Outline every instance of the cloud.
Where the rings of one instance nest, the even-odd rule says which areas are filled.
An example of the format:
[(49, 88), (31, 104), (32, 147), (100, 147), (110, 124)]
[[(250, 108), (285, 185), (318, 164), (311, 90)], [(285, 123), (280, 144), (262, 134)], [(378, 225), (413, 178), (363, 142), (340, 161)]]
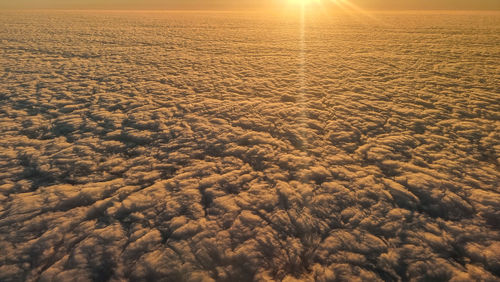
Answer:
[(225, 281), (280, 280), (284, 281), (381, 280), (407, 280), (496, 281), (500, 274), (500, 203), (498, 166), (500, 142), (496, 99), (499, 86), (492, 34), (498, 27), (495, 15), (384, 15), (385, 26), (369, 26), (350, 18), (317, 19), (306, 28), (305, 73), (300, 73), (296, 27), (272, 18), (239, 14), (165, 14), (107, 13), (11, 12), (0, 14), (2, 50), (0, 80), (0, 245), (0, 280), (106, 280)]

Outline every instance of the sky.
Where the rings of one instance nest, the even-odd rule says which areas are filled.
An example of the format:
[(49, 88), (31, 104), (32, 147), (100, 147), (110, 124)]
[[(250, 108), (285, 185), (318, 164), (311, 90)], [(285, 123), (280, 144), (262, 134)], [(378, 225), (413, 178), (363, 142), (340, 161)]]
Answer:
[[(142, 10), (169, 9), (223, 10), (258, 9), (271, 7), (280, 7), (288, 2), (297, 0), (191, 0), (109, 0), (105, 1), (99, 0), (19, 0), (15, 1), (7, 0), (0, 0), (0, 9), (138, 9)], [(350, 0), (355, 4), (366, 9), (373, 10), (500, 10), (500, 1), (496, 0), (477, 0), (473, 1), (467, 0)]]

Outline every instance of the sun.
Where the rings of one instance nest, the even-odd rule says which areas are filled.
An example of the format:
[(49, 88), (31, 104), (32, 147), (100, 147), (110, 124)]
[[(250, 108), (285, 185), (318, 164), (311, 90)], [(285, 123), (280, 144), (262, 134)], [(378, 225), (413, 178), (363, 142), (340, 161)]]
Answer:
[(304, 6), (313, 4), (317, 4), (322, 0), (288, 0), (291, 4), (300, 6)]

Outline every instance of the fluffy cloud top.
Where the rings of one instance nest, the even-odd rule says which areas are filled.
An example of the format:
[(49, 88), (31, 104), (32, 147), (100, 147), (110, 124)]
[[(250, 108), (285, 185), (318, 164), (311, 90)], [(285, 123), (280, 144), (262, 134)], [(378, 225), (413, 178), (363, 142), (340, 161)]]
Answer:
[[(386, 15), (377, 23), (367, 24), (357, 18), (316, 19), (308, 22), (304, 51), (299, 43), (299, 25), (291, 20), (231, 14), (130, 14), (80, 13), (49, 13), (0, 13), (0, 136), (0, 281), (122, 280), (141, 281), (228, 281), (307, 280), (311, 281), (404, 280), (498, 281), (500, 273), (500, 170), (500, 87), (500, 19), (493, 15)], [(301, 67), (301, 53), (306, 63)]]

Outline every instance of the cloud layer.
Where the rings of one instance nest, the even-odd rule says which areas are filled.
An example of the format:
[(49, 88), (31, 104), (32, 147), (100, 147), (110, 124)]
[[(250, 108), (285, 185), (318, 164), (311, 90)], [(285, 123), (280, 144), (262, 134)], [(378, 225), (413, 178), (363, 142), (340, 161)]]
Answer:
[(54, 13), (0, 13), (0, 134), (0, 281), (116, 280), (147, 281), (221, 281), (308, 280), (312, 281), (405, 280), (498, 281), (500, 273), (500, 192), (499, 188), (500, 132), (500, 29), (500, 17), (489, 15), (379, 15), (379, 23), (349, 17), (309, 20), (304, 44), (300, 44), (299, 24), (291, 19), (235, 14), (188, 14)]

